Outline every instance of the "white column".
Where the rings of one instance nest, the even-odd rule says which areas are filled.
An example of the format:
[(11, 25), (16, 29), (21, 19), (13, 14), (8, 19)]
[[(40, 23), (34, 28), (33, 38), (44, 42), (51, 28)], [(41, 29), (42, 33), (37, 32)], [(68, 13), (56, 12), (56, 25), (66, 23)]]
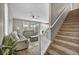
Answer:
[(4, 32), (5, 36), (8, 35), (8, 6), (5, 2), (4, 7)]

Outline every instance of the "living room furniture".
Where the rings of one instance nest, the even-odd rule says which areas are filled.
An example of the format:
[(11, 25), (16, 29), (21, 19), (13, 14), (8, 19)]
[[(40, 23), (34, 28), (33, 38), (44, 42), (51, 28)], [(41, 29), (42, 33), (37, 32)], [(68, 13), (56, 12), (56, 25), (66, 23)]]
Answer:
[(38, 41), (38, 35), (34, 35), (36, 36), (30, 36), (30, 41), (33, 42)]

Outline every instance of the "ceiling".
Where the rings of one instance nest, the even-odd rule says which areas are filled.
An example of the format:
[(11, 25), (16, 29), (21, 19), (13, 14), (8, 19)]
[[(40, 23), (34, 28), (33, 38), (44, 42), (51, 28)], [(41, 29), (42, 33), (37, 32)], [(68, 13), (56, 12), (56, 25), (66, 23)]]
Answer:
[(32, 15), (32, 14), (36, 16), (39, 16), (39, 20), (43, 20), (48, 21), (49, 17), (49, 4), (47, 3), (10, 3), (9, 5), (8, 3), (9, 9), (10, 9), (12, 14), (14, 18), (18, 18), (21, 19), (19, 18), (23, 19), (21, 18), (25, 19), (29, 19)]

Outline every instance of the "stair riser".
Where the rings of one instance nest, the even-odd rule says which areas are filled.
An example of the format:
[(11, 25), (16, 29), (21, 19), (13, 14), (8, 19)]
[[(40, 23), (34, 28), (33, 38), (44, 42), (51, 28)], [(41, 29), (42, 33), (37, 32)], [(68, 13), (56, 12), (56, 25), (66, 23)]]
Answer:
[(79, 28), (78, 30), (74, 30), (73, 28), (73, 30), (69, 29), (62, 29), (59, 31), (64, 31), (68, 32), (66, 31), (75, 32), (79, 32)]
[(63, 27), (67, 26), (71, 26), (70, 27), (72, 26), (75, 27), (79, 27), (78, 23), (77, 25), (62, 25)]
[(61, 51), (68, 55), (77, 55), (78, 53), (72, 50), (66, 48), (58, 45), (57, 44), (52, 47), (56, 48), (56, 49)]
[(62, 37), (56, 36), (56, 39), (62, 40), (75, 43), (78, 44), (79, 44), (79, 39), (72, 39), (64, 37)]
[(63, 27), (60, 29), (65, 30), (79, 30), (79, 27), (71, 28), (72, 27), (66, 28), (64, 27), (63, 29)]
[(72, 23), (68, 22), (63, 24), (64, 25), (79, 25), (79, 22), (70, 22)]
[(52, 48), (51, 49), (56, 51), (57, 52), (61, 55), (68, 55), (66, 53), (56, 48), (51, 46)]
[(73, 30), (78, 30), (79, 28), (79, 27), (62, 27), (61, 29)]
[(79, 30), (78, 28), (61, 28), (60, 31), (73, 31), (78, 32)]
[(62, 35), (63, 35), (66, 36), (64, 35), (68, 36), (79, 37), (79, 33), (70, 33), (60, 32), (57, 34)]
[(74, 51), (79, 53), (79, 47), (71, 46), (62, 42), (55, 41), (57, 42), (55, 44), (66, 48)]
[(65, 23), (74, 23), (79, 22), (79, 20), (74, 20), (76, 19), (72, 20), (67, 20), (63, 22)]
[(70, 18), (68, 18), (64, 21), (68, 21), (79, 20), (79, 17), (75, 17), (73, 16)]
[(79, 18), (79, 15), (74, 16), (76, 15), (71, 15), (66, 18), (68, 19)]
[(65, 28), (79, 28), (79, 24), (78, 26), (74, 25), (64, 25), (60, 27)]
[(50, 48), (47, 52), (47, 53), (44, 54), (53, 55), (58, 55), (60, 54)]

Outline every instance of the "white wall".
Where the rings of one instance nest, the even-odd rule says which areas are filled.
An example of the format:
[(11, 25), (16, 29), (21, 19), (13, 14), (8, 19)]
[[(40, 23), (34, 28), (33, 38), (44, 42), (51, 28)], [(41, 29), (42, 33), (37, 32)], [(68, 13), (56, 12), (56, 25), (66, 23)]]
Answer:
[(72, 3), (72, 10), (77, 9), (79, 8), (79, 3)]
[(67, 5), (64, 3), (52, 3), (51, 6), (51, 13), (52, 25), (62, 11), (65, 7)]
[(4, 6), (1, 2), (0, 4), (0, 45), (1, 45), (3, 37), (3, 18), (4, 20), (3, 16), (4, 17), (3, 13), (4, 15)]
[(13, 15), (14, 18), (20, 18), (18, 19), (22, 18), (20, 19), (24, 18), (23, 19), (29, 18), (28, 19), (30, 18), (32, 14), (36, 16), (39, 16), (39, 19), (42, 20), (48, 21), (49, 17), (49, 4), (47, 3), (13, 3), (11, 4), (10, 2), (9, 6)]
[[(53, 27), (51, 28), (51, 38), (53, 40), (56, 35), (64, 20), (64, 21), (69, 11), (70, 11), (70, 4), (67, 3), (63, 3), (63, 4), (62, 3), (59, 3), (57, 4), (56, 2), (55, 4), (51, 4), (51, 27)], [(58, 20), (58, 21), (57, 20)], [(56, 22), (57, 21), (57, 22)]]

